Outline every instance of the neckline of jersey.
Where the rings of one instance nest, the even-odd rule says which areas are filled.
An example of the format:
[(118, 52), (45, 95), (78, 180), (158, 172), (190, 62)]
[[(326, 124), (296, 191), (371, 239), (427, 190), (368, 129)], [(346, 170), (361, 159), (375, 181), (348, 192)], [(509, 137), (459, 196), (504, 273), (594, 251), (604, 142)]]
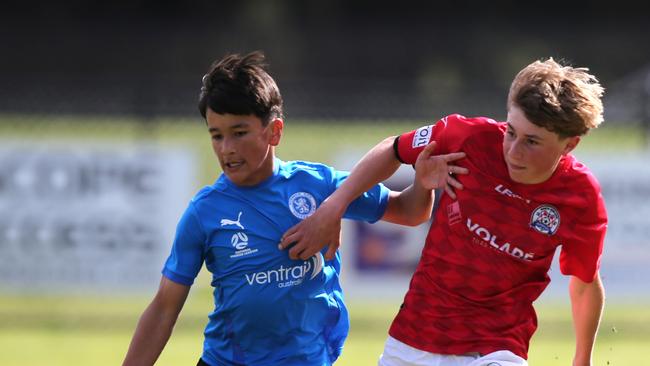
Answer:
[(228, 186), (241, 190), (254, 190), (259, 189), (271, 184), (279, 174), (280, 167), (284, 162), (280, 159), (274, 156), (273, 161), (273, 173), (268, 177), (259, 183), (255, 185), (249, 186), (242, 186), (234, 184), (226, 175), (222, 173), (222, 177), (224, 181)]

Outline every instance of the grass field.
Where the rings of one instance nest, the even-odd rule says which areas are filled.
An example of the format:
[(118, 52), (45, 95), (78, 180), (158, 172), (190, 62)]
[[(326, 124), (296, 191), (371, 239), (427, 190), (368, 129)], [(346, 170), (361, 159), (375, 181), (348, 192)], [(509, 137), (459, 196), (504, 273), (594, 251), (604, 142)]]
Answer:
[[(148, 297), (123, 298), (81, 297), (76, 296), (58, 297), (5, 296), (0, 296), (0, 366), (23, 365), (92, 365), (99, 366), (120, 364), (140, 313), (149, 301)], [(650, 308), (647, 304), (607, 305), (599, 333), (593, 365), (645, 366), (650, 355)], [(388, 327), (397, 308), (398, 303), (350, 303), (351, 331), (342, 356), (336, 364), (340, 366), (374, 365), (382, 349)], [(533, 366), (570, 365), (574, 344), (568, 304), (541, 304), (539, 308), (540, 326), (532, 341), (529, 362)], [(174, 332), (157, 365), (193, 365), (201, 352), (202, 332), (212, 301), (208, 287), (200, 287), (193, 290)]]
[[(13, 295), (3, 290), (0, 283), (0, 366), (27, 365), (117, 365), (121, 362), (138, 318), (155, 289), (145, 294), (115, 297), (68, 295), (35, 296)], [(196, 187), (211, 183), (219, 172), (210, 148), (208, 135), (200, 121), (160, 121), (140, 127), (130, 120), (105, 120), (99, 119), (20, 117), (0, 116), (0, 137), (17, 142), (32, 140), (37, 142), (64, 141), (97, 141), (120, 144), (143, 140), (172, 147), (182, 147), (194, 151), (199, 160), (199, 174), (196, 180)], [(302, 159), (334, 163), (335, 154), (346, 150), (365, 151), (386, 136), (420, 126), (419, 122), (389, 121), (352, 124), (327, 122), (307, 124), (288, 121), (278, 155), (285, 160)], [(650, 302), (629, 304), (613, 301), (607, 307), (599, 333), (594, 365), (649, 365), (650, 354)], [(374, 365), (382, 349), (388, 327), (400, 302), (350, 303), (351, 331), (338, 366)], [(531, 343), (530, 364), (535, 366), (570, 365), (573, 351), (573, 335), (568, 304), (542, 303), (539, 307), (539, 329)], [(170, 341), (157, 365), (194, 365), (201, 351), (202, 331), (213, 301), (208, 286), (199, 284), (192, 292)], [(579, 150), (604, 150), (639, 149), (643, 143), (642, 135), (630, 129), (609, 129), (603, 126), (582, 142)]]

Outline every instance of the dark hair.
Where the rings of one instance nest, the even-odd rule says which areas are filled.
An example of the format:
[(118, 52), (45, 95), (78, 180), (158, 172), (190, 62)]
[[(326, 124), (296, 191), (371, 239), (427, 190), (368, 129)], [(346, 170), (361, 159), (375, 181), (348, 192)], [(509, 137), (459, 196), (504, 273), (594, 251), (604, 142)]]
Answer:
[(236, 54), (230, 54), (212, 64), (207, 74), (203, 76), (198, 105), (201, 115), (206, 118), (208, 107), (218, 114), (254, 115), (261, 119), (264, 126), (268, 124), (273, 118), (283, 118), (282, 97), (276, 84), (272, 77), (267, 73), (264, 54), (260, 51), (255, 51), (243, 56)]

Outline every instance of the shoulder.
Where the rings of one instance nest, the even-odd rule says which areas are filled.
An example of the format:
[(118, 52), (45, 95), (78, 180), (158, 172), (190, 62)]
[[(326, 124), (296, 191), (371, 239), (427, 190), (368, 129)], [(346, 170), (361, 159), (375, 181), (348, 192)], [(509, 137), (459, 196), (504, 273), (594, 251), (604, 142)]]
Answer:
[(595, 214), (601, 216), (605, 216), (604, 201), (600, 184), (595, 176), (588, 167), (569, 153), (561, 163), (561, 172), (560, 179), (555, 179), (553, 190), (558, 196), (562, 197), (563, 205), (576, 209), (584, 217), (591, 217)]
[(424, 126), (411, 132), (409, 136), (413, 139), (418, 141), (427, 137), (431, 136), (437, 139), (452, 139), (455, 141), (463, 140), (470, 136), (478, 134), (491, 133), (497, 136), (503, 135), (505, 128), (505, 123), (499, 122), (487, 117), (467, 117), (460, 114), (451, 114), (440, 119), (432, 125)]
[(447, 134), (457, 132), (477, 131), (482, 129), (505, 130), (505, 123), (499, 122), (487, 117), (468, 117), (458, 114), (452, 114), (444, 117), (431, 124), (425, 125), (405, 133), (401, 136), (405, 136), (409, 135), (415, 138), (422, 138), (430, 136), (431, 133), (438, 134), (443, 133)]
[(297, 160), (294, 161), (287, 161), (282, 163), (279, 170), (279, 175), (289, 180), (297, 179), (318, 180), (330, 180), (335, 171), (334, 168), (322, 163)]
[(207, 205), (212, 205), (216, 203), (222, 199), (224, 191), (228, 189), (228, 185), (223, 181), (223, 177), (220, 177), (213, 185), (209, 185), (202, 188), (194, 195), (190, 201), (190, 206), (194, 206), (194, 208), (198, 210), (203, 207)]
[(206, 186), (202, 188), (194, 195), (193, 199), (192, 197), (192, 202), (197, 202), (205, 199), (209, 197), (210, 197), (210, 195), (215, 193), (216, 191), (214, 186)]
[(442, 118), (433, 125), (429, 127), (429, 131), (423, 131), (417, 130), (412, 138), (417, 142), (417, 146), (425, 146), (428, 142), (428, 140), (421, 143), (418, 139), (418, 134), (428, 134), (440, 143), (438, 152), (456, 151), (461, 148), (466, 149), (466, 142), (471, 141), (470, 147), (475, 147), (476, 143), (481, 146), (488, 145), (501, 141), (505, 130), (505, 123), (501, 123), (486, 117), (468, 117), (458, 114), (452, 114)]
[(459, 114), (452, 114), (442, 118), (441, 121), (447, 123), (457, 124), (471, 126), (498, 126), (500, 123), (491, 118), (479, 116), (474, 117), (470, 117)]
[(191, 200), (192, 203), (197, 203), (213, 198), (218, 195), (219, 191), (220, 191), (219, 186), (219, 181), (217, 181), (214, 185), (206, 186), (205, 186), (198, 191)]
[(566, 175), (570, 177), (567, 183), (573, 186), (574, 189), (588, 192), (592, 195), (599, 195), (601, 190), (600, 184), (595, 176), (590, 169), (573, 155), (570, 154), (565, 157), (565, 161), (563, 165)]
[(505, 129), (505, 123), (499, 122), (493, 119), (486, 117), (469, 117), (458, 114), (453, 114), (445, 117), (436, 123), (443, 123), (448, 128), (465, 132), (472, 131), (491, 130), (498, 131)]

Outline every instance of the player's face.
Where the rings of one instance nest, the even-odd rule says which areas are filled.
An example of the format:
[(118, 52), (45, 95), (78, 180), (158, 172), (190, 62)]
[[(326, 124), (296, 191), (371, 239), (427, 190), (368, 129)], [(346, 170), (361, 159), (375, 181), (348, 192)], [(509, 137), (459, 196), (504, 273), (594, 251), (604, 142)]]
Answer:
[(560, 138), (558, 134), (536, 125), (529, 121), (519, 107), (513, 105), (509, 108), (507, 120), (508, 125), (503, 144), (503, 152), (510, 178), (516, 182), (526, 184), (534, 184), (544, 182), (552, 176), (562, 156), (568, 154), (579, 142), (579, 137)]
[(261, 120), (254, 115), (217, 114), (208, 108), (206, 116), (208, 130), (212, 140), (212, 146), (224, 173), (234, 184), (242, 186), (252, 186), (260, 183), (273, 174), (274, 147), (279, 144), (283, 126), (283, 121), (279, 119), (272, 120), (268, 125), (264, 127)]

